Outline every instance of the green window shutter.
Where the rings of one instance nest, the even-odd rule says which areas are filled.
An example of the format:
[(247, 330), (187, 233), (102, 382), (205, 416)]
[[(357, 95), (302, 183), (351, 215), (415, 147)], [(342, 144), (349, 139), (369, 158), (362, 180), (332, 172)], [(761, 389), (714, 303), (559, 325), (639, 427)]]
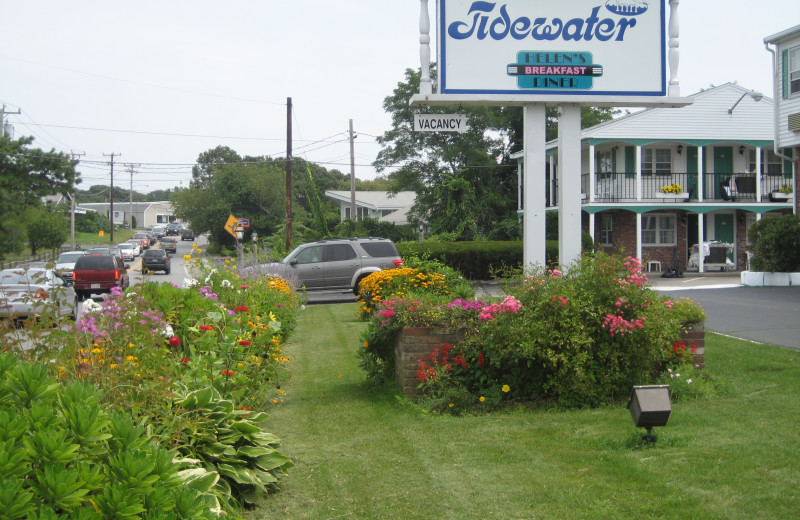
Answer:
[(633, 146), (625, 146), (625, 172), (627, 178), (631, 178), (635, 175), (636, 171), (636, 148)]
[[(792, 179), (792, 162), (784, 159), (783, 164), (784, 179)], [(793, 157), (793, 148), (783, 148), (782, 151), (783, 155), (790, 157)]]
[(788, 99), (789, 95), (789, 51), (784, 49), (782, 52), (782, 66), (781, 70), (782, 82), (782, 99)]

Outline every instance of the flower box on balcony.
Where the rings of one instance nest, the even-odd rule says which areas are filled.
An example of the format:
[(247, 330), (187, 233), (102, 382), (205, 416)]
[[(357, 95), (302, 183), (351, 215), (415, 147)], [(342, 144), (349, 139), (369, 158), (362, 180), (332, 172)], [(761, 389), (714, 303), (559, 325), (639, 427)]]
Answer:
[(656, 198), (661, 199), (672, 199), (682, 201), (688, 200), (690, 196), (688, 192), (674, 193), (667, 193), (657, 192), (655, 195)]
[(774, 202), (787, 202), (793, 200), (793, 193), (786, 193), (775, 191), (770, 194), (770, 200)]

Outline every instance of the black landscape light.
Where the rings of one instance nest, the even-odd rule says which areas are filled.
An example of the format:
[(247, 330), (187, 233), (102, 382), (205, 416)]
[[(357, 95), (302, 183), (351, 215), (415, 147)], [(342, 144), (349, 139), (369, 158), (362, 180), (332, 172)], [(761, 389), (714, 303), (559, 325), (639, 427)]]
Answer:
[(628, 406), (636, 427), (643, 427), (647, 429), (647, 433), (642, 438), (647, 442), (656, 442), (656, 436), (652, 434), (652, 428), (656, 426), (665, 426), (671, 413), (671, 404), (669, 398), (669, 385), (651, 385), (647, 386), (634, 386), (628, 402)]

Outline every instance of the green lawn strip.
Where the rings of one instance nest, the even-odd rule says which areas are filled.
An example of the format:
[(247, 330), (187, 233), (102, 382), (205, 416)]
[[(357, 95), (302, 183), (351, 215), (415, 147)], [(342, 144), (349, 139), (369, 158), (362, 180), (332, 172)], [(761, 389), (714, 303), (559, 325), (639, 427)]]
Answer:
[(282, 437), (282, 451), (296, 462), (278, 493), (270, 496), (247, 518), (394, 518), (398, 519), (575, 518), (794, 518), (800, 515), (800, 471), (796, 463), (800, 437), (796, 419), (800, 414), (800, 353), (709, 334), (706, 345), (707, 371), (722, 387), (712, 399), (674, 403), (668, 426), (655, 429), (659, 440), (653, 448), (637, 448), (643, 430), (635, 428), (625, 406), (573, 411), (530, 411), (515, 409), (500, 413), (455, 417), (430, 415), (390, 392), (367, 388), (355, 354), (363, 324), (355, 318), (355, 305), (310, 306), (299, 314), (296, 332), (284, 350), (291, 361), (292, 379), (285, 385), (286, 401), (272, 408), (266, 429)]

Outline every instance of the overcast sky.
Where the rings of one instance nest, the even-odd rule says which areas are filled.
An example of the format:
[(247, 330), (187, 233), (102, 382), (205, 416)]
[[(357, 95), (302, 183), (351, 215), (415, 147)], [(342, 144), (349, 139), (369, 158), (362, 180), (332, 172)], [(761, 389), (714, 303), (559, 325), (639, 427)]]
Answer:
[[(115, 153), (115, 185), (130, 186), (129, 164), (134, 164), (133, 189), (140, 192), (189, 185), (191, 166), (200, 153), (223, 144), (243, 155), (286, 156), (286, 97), (292, 97), (294, 154), (349, 174), (348, 119), (354, 120), (356, 176), (366, 179), (376, 177), (371, 164), (379, 149), (374, 139), (391, 127), (389, 118), (381, 104), (403, 78), (405, 68), (419, 68), (418, 0), (141, 0), (124, 2), (85, 0), (0, 0), (0, 103), (13, 113), (6, 117), (16, 136), (33, 135), (35, 147), (81, 153), (82, 188), (110, 182), (108, 155)], [(799, 0), (684, 0), (680, 2), (680, 94), (689, 95), (709, 86), (732, 82), (772, 97), (771, 56), (764, 48), (763, 38), (800, 24)], [(436, 0), (429, 0), (432, 20)]]

